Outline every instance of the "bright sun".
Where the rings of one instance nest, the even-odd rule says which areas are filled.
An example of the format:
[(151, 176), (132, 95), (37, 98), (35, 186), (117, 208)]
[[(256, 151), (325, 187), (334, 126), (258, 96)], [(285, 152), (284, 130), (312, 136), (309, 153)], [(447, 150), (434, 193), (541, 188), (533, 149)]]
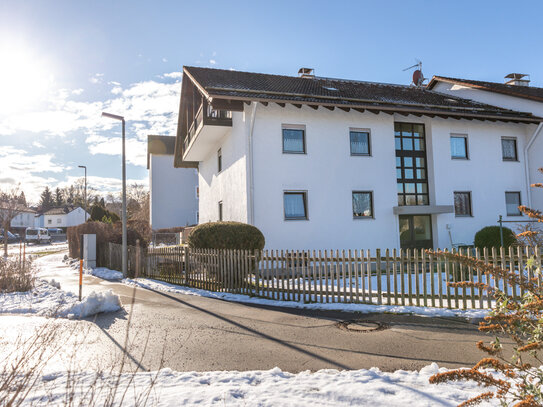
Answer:
[(54, 78), (46, 61), (30, 49), (23, 46), (11, 44), (0, 43), (0, 82), (0, 112), (3, 114), (27, 110), (41, 101), (42, 101), (52, 87)]

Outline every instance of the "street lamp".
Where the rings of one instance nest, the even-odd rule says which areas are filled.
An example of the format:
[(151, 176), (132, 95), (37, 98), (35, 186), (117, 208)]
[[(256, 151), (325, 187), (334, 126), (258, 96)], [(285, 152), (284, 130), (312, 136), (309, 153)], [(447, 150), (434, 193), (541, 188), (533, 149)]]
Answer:
[(128, 256), (127, 243), (127, 223), (126, 200), (126, 169), (125, 146), (125, 122), (124, 117), (104, 112), (102, 112), (102, 117), (106, 117), (111, 119), (118, 120), (122, 122), (122, 269), (123, 277), (127, 278), (127, 260)]
[(85, 223), (87, 220), (87, 167), (82, 165), (79, 165), (78, 168), (83, 168), (84, 170), (85, 176), (84, 174), (85, 179), (84, 184), (84, 198), (85, 216)]

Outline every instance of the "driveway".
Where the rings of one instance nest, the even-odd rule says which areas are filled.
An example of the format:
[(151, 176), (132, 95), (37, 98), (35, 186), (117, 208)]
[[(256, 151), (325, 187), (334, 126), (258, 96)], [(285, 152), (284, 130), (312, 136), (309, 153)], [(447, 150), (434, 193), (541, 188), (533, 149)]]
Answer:
[[(482, 356), (475, 346), (476, 341), (489, 338), (478, 332), (476, 324), (458, 320), (387, 314), (358, 314), (329, 311), (316, 311), (248, 305), (189, 295), (175, 294), (130, 287), (122, 283), (110, 282), (89, 276), (84, 276), (84, 292), (111, 289), (120, 296), (126, 311), (130, 311), (133, 293), (135, 298), (129, 335), (131, 345), (126, 349), (131, 359), (144, 370), (155, 370), (162, 366), (181, 371), (248, 370), (270, 369), (277, 366), (286, 371), (295, 372), (327, 368), (344, 369), (355, 369), (377, 367), (386, 371), (419, 369), (433, 362), (448, 368), (474, 365)], [(95, 355), (113, 354), (123, 349), (129, 314), (121, 312), (98, 315), (92, 322), (74, 322), (90, 325), (92, 342), (78, 352), (91, 360)], [(63, 289), (77, 292), (77, 272), (59, 263), (61, 255), (55, 254), (59, 259), (58, 267), (50, 270), (41, 277), (59, 280)], [(341, 322), (356, 319), (375, 322), (384, 329), (362, 332), (345, 329)], [(366, 324), (367, 329), (375, 324)], [(71, 320), (64, 324), (75, 324)]]

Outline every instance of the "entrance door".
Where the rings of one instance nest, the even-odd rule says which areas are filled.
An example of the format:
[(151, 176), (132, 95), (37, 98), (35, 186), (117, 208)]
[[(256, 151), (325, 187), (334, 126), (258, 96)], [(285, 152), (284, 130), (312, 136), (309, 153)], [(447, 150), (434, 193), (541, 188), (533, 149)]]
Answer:
[(399, 215), (399, 221), (400, 243), (402, 249), (425, 248), (429, 249), (433, 248), (431, 217), (430, 215)]

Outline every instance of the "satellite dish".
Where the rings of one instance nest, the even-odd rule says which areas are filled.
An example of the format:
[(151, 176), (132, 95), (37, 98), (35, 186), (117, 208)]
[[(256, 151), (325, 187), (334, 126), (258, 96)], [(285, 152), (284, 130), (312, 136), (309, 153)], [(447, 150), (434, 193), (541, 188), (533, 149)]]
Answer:
[(416, 64), (402, 70), (406, 71), (410, 69), (417, 68), (413, 73), (412, 80), (413, 85), (417, 86), (418, 87), (423, 86), (423, 84), (426, 79), (423, 75), (422, 70), (422, 62), (418, 60)]
[(417, 86), (421, 86), (424, 80), (425, 79), (421, 70), (419, 69), (418, 69), (413, 72), (412, 80), (414, 85)]

